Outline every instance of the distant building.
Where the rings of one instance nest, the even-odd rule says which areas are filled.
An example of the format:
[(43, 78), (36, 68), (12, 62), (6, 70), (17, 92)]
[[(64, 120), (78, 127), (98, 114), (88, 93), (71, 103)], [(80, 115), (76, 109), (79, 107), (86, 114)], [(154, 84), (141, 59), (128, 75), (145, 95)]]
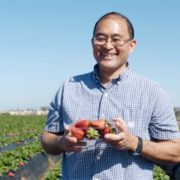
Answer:
[(175, 107), (174, 110), (176, 112), (180, 112), (180, 107)]
[(4, 114), (17, 115), (47, 115), (48, 111), (49, 110), (32, 110), (28, 109), (26, 110), (22, 110), (18, 109), (18, 110), (3, 111), (0, 112), (0, 114)]

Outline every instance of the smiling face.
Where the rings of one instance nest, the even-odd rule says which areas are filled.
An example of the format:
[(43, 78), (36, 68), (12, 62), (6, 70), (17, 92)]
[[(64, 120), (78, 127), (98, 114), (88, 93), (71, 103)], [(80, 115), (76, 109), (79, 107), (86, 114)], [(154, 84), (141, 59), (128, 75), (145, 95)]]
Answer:
[[(108, 16), (100, 21), (97, 25), (94, 36), (92, 40), (93, 53), (96, 60), (99, 66), (99, 71), (102, 73), (113, 73), (118, 75), (121, 74), (126, 67), (126, 63), (128, 58), (128, 56), (133, 50), (135, 46), (136, 42), (135, 40), (131, 40), (129, 35), (128, 28), (126, 21), (122, 18), (117, 16)], [(117, 45), (119, 41), (123, 42), (121, 45)]]

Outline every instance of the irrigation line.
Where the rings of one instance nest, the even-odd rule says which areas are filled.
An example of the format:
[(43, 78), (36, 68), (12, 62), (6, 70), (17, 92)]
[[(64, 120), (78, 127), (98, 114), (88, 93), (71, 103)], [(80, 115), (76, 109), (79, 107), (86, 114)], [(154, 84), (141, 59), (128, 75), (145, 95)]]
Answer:
[(12, 150), (16, 148), (17, 147), (26, 145), (35, 141), (36, 141), (36, 140), (32, 138), (33, 139), (27, 139), (22, 142), (18, 143), (12, 143), (5, 146), (0, 147), (0, 152)]

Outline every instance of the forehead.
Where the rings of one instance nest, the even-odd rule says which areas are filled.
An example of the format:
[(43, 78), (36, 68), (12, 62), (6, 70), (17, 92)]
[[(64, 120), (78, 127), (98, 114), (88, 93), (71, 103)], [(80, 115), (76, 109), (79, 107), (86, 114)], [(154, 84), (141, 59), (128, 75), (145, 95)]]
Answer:
[(127, 23), (122, 17), (116, 16), (108, 16), (106, 17), (101, 20), (100, 21), (97, 25), (96, 27), (95, 34), (103, 33), (104, 34), (115, 34), (124, 35), (129, 34), (128, 32), (128, 28)]

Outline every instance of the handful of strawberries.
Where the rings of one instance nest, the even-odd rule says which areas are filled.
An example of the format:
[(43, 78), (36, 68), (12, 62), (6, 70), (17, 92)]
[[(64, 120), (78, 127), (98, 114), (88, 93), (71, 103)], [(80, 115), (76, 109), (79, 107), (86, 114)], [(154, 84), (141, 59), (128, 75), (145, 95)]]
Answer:
[(92, 139), (104, 138), (105, 134), (110, 133), (114, 133), (114, 135), (116, 131), (108, 121), (104, 119), (100, 119), (92, 121), (90, 121), (86, 119), (82, 119), (78, 121), (73, 125), (70, 128), (71, 135), (77, 139), (79, 141), (83, 139), (83, 138)]

